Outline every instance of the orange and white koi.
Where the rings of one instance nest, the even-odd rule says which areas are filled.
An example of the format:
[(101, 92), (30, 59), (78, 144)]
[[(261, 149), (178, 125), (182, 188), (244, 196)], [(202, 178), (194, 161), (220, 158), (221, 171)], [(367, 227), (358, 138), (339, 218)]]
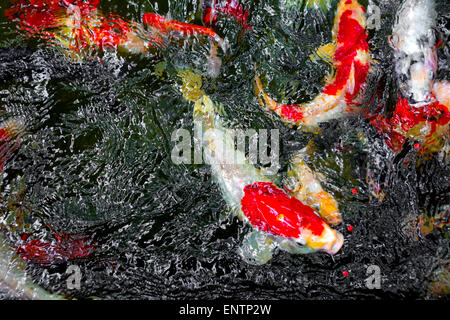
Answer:
[(304, 156), (308, 149), (308, 146), (297, 152), (290, 158), (289, 165), (289, 169), (287, 173), (287, 181), (290, 185), (289, 190), (292, 195), (307, 205), (317, 209), (323, 219), (330, 225), (339, 225), (342, 221), (342, 216), (337, 202), (332, 195), (324, 190), (316, 173), (305, 163)]
[(357, 0), (341, 0), (338, 5), (332, 36), (333, 43), (322, 47), (318, 50), (332, 57), (333, 70), (326, 79), (326, 83), (321, 93), (308, 103), (291, 105), (277, 103), (265, 93), (259, 75), (255, 75), (256, 91), (261, 105), (277, 114), (285, 123), (299, 127), (316, 125), (321, 122), (351, 114), (359, 110), (358, 106), (362, 99), (362, 94), (370, 67), (371, 62), (367, 40), (365, 8), (360, 5)]

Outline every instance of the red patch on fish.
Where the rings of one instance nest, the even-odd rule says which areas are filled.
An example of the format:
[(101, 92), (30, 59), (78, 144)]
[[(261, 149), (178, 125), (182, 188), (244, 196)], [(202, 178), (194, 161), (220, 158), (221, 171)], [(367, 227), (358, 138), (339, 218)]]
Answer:
[(215, 27), (216, 23), (218, 19), (218, 14), (216, 6), (217, 6), (216, 1), (217, 0), (204, 0), (203, 2), (202, 15), (202, 21), (205, 26), (210, 27)]
[(395, 131), (394, 132), (395, 127), (389, 122), (389, 120), (380, 115), (374, 117), (370, 117), (370, 122), (378, 131), (381, 135), (385, 135), (385, 141), (388, 147), (393, 151), (398, 153), (402, 150), (403, 146), (406, 141), (406, 137)]
[(303, 118), (303, 114), (299, 111), (299, 107), (296, 105), (282, 105), (280, 106), (281, 110), (281, 115), (284, 119), (288, 119), (293, 121), (296, 122), (302, 119)]
[(346, 94), (347, 101), (351, 102), (362, 88), (366, 80), (369, 69), (369, 64), (363, 64), (356, 59), (358, 49), (359, 50), (364, 51), (368, 51), (367, 35), (364, 29), (359, 22), (351, 17), (353, 11), (349, 10), (345, 10), (340, 19), (337, 38), (338, 45), (334, 55), (334, 59), (336, 68), (336, 73), (335, 80), (324, 88), (324, 93), (330, 95), (336, 95), (338, 91), (343, 89), (348, 82), (352, 69), (354, 70), (355, 82), (354, 91)]
[[(400, 98), (398, 102), (392, 118), (391, 122), (396, 125), (401, 125), (403, 130), (408, 131), (415, 126), (420, 123), (426, 121), (430, 123), (435, 127), (437, 125), (446, 125), (450, 120), (450, 115), (449, 111), (446, 106), (442, 105), (438, 102), (434, 102), (428, 105), (420, 107), (416, 107), (410, 106), (406, 98)], [(436, 130), (433, 128), (433, 132)]]
[(268, 182), (257, 182), (244, 188), (245, 194), (241, 201), (242, 210), (244, 214), (249, 220), (253, 227), (259, 230), (270, 233), (274, 235), (289, 238), (299, 238), (304, 230), (309, 230), (315, 235), (321, 235), (324, 229), (324, 222), (314, 211), (311, 207), (305, 205), (295, 197), (291, 197), (283, 190)]
[(248, 10), (244, 10), (243, 6), (236, 0), (227, 0), (227, 3), (222, 7), (216, 7), (216, 10), (220, 12), (231, 16), (235, 18), (245, 29), (250, 30), (251, 30), (251, 26), (250, 28), (247, 23), (248, 14), (249, 14)]
[(77, 238), (73, 235), (61, 233), (62, 234), (55, 233), (54, 236), (55, 241), (50, 242), (37, 239), (28, 241), (27, 243), (18, 247), (16, 251), (22, 259), (35, 263), (42, 264), (48, 264), (65, 262), (77, 258), (85, 258), (94, 252), (95, 248), (87, 237)]
[(203, 2), (202, 21), (204, 25), (210, 27), (214, 27), (218, 19), (218, 14), (222, 13), (235, 18), (246, 30), (251, 30), (247, 23), (248, 14), (249, 14), (248, 10), (244, 9), (242, 5), (236, 0), (227, 0), (225, 4), (223, 1), (219, 3), (215, 0), (206, 0)]

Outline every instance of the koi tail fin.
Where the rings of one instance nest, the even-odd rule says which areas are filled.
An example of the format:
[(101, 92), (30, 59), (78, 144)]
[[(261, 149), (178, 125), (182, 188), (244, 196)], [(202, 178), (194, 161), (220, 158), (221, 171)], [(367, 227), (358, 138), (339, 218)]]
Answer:
[(208, 55), (207, 60), (207, 74), (212, 78), (217, 78), (219, 75), (222, 63), (222, 61), (220, 57), (218, 57), (217, 52), (217, 45), (211, 45), (209, 57)]

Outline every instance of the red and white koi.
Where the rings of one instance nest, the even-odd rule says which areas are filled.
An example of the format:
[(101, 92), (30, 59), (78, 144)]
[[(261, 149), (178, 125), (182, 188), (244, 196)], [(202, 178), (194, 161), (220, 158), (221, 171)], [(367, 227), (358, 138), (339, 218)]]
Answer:
[(449, 137), (448, 127), (450, 120), (450, 99), (449, 95), (450, 86), (448, 82), (434, 82), (437, 69), (437, 50), (434, 30), (436, 15), (434, 0), (405, 0), (398, 12), (391, 39), (391, 43), (394, 50), (396, 70), (400, 94), (396, 107), (391, 118), (386, 118), (382, 115), (368, 116), (371, 122), (385, 138), (386, 144), (395, 152), (400, 152), (405, 142), (408, 138), (415, 141), (420, 153), (432, 153), (440, 150), (448, 143)]
[[(261, 264), (267, 262), (272, 255), (273, 249), (277, 247), (293, 253), (308, 253), (316, 251), (323, 251), (333, 255), (339, 251), (343, 244), (343, 236), (329, 226), (319, 213), (303, 203), (294, 196), (290, 196), (285, 191), (274, 184), (269, 177), (253, 166), (246, 157), (244, 152), (235, 148), (233, 134), (223, 124), (216, 107), (210, 98), (204, 95), (194, 97), (183, 91), (184, 97), (197, 98), (194, 108), (194, 123), (196, 130), (201, 130), (195, 135), (202, 137), (204, 156), (204, 161), (211, 166), (212, 174), (222, 191), (223, 196), (229, 206), (243, 221), (248, 222), (255, 231), (246, 237), (241, 252), (245, 260), (251, 263)], [(202, 81), (197, 79), (196, 84)], [(196, 78), (191, 75), (192, 80)]]
[(338, 5), (332, 36), (333, 43), (322, 47), (318, 50), (332, 57), (333, 69), (326, 79), (326, 83), (321, 93), (308, 103), (291, 105), (277, 103), (264, 92), (262, 84), (258, 75), (255, 76), (257, 94), (261, 105), (277, 114), (285, 122), (290, 125), (295, 125), (299, 127), (316, 125), (319, 123), (351, 114), (359, 110), (358, 106), (362, 99), (362, 94), (370, 67), (371, 62), (367, 40), (365, 8), (360, 5), (357, 0), (341, 0)]

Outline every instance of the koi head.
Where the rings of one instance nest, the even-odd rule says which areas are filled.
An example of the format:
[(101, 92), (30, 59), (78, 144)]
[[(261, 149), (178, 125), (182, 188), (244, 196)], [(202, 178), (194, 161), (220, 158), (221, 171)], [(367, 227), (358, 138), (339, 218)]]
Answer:
[(285, 191), (277, 187), (271, 183), (263, 182), (257, 182), (244, 188), (244, 196), (241, 201), (242, 209), (243, 213), (253, 227), (257, 229), (279, 237), (291, 239), (316, 251), (323, 251), (333, 255), (337, 253), (342, 247), (344, 240), (342, 234), (330, 228), (328, 224), (310, 207), (305, 205), (299, 199), (287, 195)]

